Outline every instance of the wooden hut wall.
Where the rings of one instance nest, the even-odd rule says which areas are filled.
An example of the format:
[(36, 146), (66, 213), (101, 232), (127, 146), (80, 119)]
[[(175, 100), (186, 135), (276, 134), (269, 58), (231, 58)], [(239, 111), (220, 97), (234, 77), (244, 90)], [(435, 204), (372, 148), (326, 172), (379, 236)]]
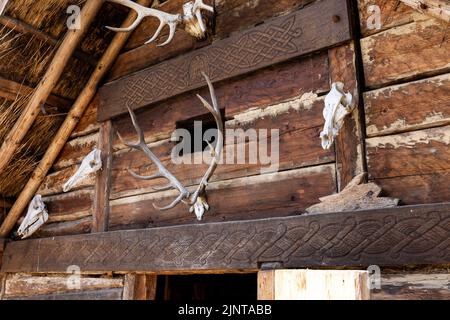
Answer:
[(367, 160), (370, 178), (379, 184), (388, 195), (401, 199), (403, 204), (417, 204), (450, 201), (450, 169), (448, 160), (450, 156), (450, 103), (448, 96), (450, 85), (450, 72), (449, 57), (450, 43), (448, 33), (448, 25), (443, 21), (425, 16), (402, 4), (396, 5), (396, 1), (370, 1), (381, 8), (381, 18), (382, 26), (380, 30), (368, 29), (369, 2), (360, 0), (361, 44), (365, 83), (364, 93)]
[[(358, 0), (360, 38), (337, 47), (280, 63), (216, 85), (220, 106), (224, 109), (226, 128), (280, 128), (280, 172), (260, 174), (261, 165), (240, 165), (219, 167), (209, 188), (211, 211), (206, 213), (204, 222), (216, 222), (298, 214), (321, 197), (342, 189), (354, 175), (367, 169), (370, 178), (383, 187), (385, 195), (400, 198), (403, 204), (417, 204), (450, 201), (449, 147), (450, 141), (450, 105), (448, 99), (450, 69), (448, 55), (450, 43), (446, 25), (394, 1), (372, 0)], [(142, 45), (155, 29), (157, 22), (148, 18), (135, 32), (110, 73), (108, 81), (120, 79), (143, 69), (207, 46), (275, 17), (289, 13), (311, 4), (312, 0), (255, 1), (251, 0), (215, 0), (217, 14), (212, 33), (202, 42), (195, 41), (182, 30), (178, 30), (174, 41), (167, 46)], [(34, 236), (41, 237), (87, 233), (99, 230), (93, 227), (96, 191), (94, 186), (104, 179), (101, 173), (86, 180), (73, 191), (63, 194), (62, 185), (76, 170), (83, 157), (104, 139), (97, 118), (98, 96), (92, 103), (40, 190), (49, 209), (50, 221)], [(106, 169), (110, 174), (110, 185), (108, 230), (119, 230), (196, 223), (195, 216), (182, 206), (162, 213), (153, 209), (152, 202), (168, 202), (174, 195), (170, 192), (155, 192), (150, 188), (161, 181), (137, 181), (125, 169), (131, 168), (143, 175), (155, 170), (143, 154), (125, 148), (113, 134), (111, 164)], [(204, 115), (204, 110), (194, 94), (208, 95), (206, 90), (200, 89), (167, 100), (137, 112), (147, 140), (160, 158), (186, 185), (195, 185), (206, 166), (174, 166), (170, 164), (170, 152), (174, 144), (168, 140), (178, 123)], [(70, 292), (58, 290), (63, 280), (56, 275), (9, 275), (0, 277), (0, 297), (48, 296), (59, 293), (61, 298), (89, 297), (90, 293), (112, 298), (123, 298), (124, 275), (86, 276), (87, 289)], [(373, 299), (417, 298), (449, 298), (448, 265), (432, 268), (425, 267), (403, 268), (382, 271), (382, 289), (374, 292)], [(342, 81), (361, 103), (349, 119), (337, 140), (335, 149), (324, 151), (320, 145), (319, 133), (323, 125), (323, 99), (333, 81)], [(137, 138), (127, 115), (111, 119), (112, 131), (119, 130), (127, 140)], [(381, 9), (381, 29), (369, 29), (367, 22), (370, 14), (369, 5), (378, 5)], [(169, 11), (177, 10), (184, 0), (168, 0), (161, 5)], [(44, 281), (45, 285), (37, 285), (32, 294), (20, 292), (22, 279), (27, 286)]]

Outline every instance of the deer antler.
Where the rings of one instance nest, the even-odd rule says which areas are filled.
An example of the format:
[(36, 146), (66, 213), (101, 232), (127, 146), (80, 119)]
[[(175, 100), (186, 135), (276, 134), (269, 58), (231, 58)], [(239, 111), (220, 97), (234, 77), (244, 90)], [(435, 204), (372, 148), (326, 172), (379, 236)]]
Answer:
[[(183, 14), (171, 14), (158, 10), (142, 6), (130, 0), (105, 0), (131, 8), (137, 13), (137, 18), (129, 27), (123, 28), (106, 27), (109, 29), (118, 32), (128, 32), (137, 28), (144, 18), (149, 16), (156, 17), (160, 20), (160, 24), (154, 35), (145, 43), (147, 44), (154, 41), (160, 34), (165, 25), (169, 26), (169, 38), (163, 43), (157, 46), (164, 46), (171, 42), (174, 37), (178, 23), (184, 23), (188, 32), (193, 36), (200, 38), (204, 37), (206, 30), (202, 15), (201, 10), (205, 10), (210, 12), (214, 12), (214, 7), (204, 4), (203, 0), (195, 0), (195, 2), (189, 2), (183, 5)], [(195, 17), (197, 21), (195, 23)]]
[(166, 185), (161, 187), (154, 187), (155, 190), (165, 190), (173, 188), (177, 190), (180, 194), (173, 202), (168, 205), (163, 207), (159, 207), (153, 204), (154, 207), (159, 210), (167, 210), (173, 208), (181, 202), (187, 203), (190, 207), (190, 212), (195, 211), (197, 217), (200, 221), (204, 212), (209, 209), (205, 196), (207, 186), (209, 181), (218, 165), (223, 148), (223, 133), (224, 129), (221, 115), (214, 89), (210, 79), (202, 72), (207, 82), (211, 94), (212, 105), (207, 102), (204, 98), (197, 94), (197, 96), (208, 111), (212, 113), (216, 123), (218, 131), (215, 149), (207, 140), (213, 158), (208, 169), (202, 178), (199, 185), (193, 193), (190, 193), (173, 174), (171, 174), (158, 158), (149, 148), (145, 142), (144, 133), (138, 123), (135, 113), (127, 106), (134, 127), (140, 140), (136, 145), (125, 141), (117, 131), (117, 133), (121, 141), (127, 146), (133, 149), (139, 150), (145, 153), (148, 158), (157, 166), (158, 172), (149, 176), (142, 176), (128, 169), (131, 175), (137, 179), (146, 180), (151, 180), (157, 178), (165, 178), (170, 182)]
[(149, 39), (146, 43), (147, 44), (154, 41), (158, 37), (162, 30), (165, 25), (169, 26), (170, 31), (168, 39), (163, 43), (157, 46), (163, 46), (171, 42), (175, 34), (178, 23), (182, 22), (182, 14), (171, 14), (158, 10), (150, 8), (145, 7), (134, 2), (130, 0), (106, 0), (111, 2), (123, 5), (132, 9), (137, 12), (137, 18), (128, 28), (122, 28), (106, 27), (112, 31), (121, 32), (128, 32), (133, 30), (137, 28), (144, 18), (149, 16), (156, 17), (160, 20), (160, 24), (158, 28), (153, 37)]

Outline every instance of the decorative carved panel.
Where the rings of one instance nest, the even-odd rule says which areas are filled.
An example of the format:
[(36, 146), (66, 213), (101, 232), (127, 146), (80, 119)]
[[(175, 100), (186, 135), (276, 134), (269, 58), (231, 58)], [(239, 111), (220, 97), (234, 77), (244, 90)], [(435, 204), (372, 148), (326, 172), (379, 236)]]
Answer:
[(7, 243), (1, 272), (64, 272), (69, 265), (78, 265), (83, 272), (94, 271), (144, 271), (169, 272), (213, 270), (255, 270), (263, 262), (280, 262), (283, 267), (288, 268), (327, 266), (349, 266), (427, 264), (450, 262), (450, 204), (439, 204), (364, 211), (300, 216), (249, 221), (204, 224), (60, 237)]
[(201, 73), (203, 71), (215, 82), (237, 76), (293, 58), (336, 45), (350, 39), (350, 30), (347, 4), (346, 0), (324, 0), (288, 15), (271, 20), (264, 24), (224, 40), (218, 41), (209, 46), (185, 55), (162, 63), (105, 85), (100, 91), (101, 101), (101, 107), (98, 114), (99, 121), (103, 121), (126, 112), (126, 106), (136, 109), (206, 85)]

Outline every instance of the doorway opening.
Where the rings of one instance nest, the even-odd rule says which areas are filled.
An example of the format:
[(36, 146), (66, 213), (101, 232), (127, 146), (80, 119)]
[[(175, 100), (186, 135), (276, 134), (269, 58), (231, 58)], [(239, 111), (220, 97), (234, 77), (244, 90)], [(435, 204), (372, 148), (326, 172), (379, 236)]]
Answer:
[(257, 300), (257, 273), (249, 274), (219, 274), (185, 275), (159, 275), (157, 281), (157, 287), (156, 300), (167, 300), (176, 302), (197, 301), (217, 301), (226, 299), (253, 300)]

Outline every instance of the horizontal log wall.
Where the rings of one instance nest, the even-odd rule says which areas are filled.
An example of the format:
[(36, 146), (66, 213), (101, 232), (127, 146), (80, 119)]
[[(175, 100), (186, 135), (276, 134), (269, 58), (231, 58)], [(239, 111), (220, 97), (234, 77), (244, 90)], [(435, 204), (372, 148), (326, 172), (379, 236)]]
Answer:
[[(354, 66), (354, 51), (343, 49), (344, 58), (339, 60), (325, 49), (308, 56), (295, 58), (266, 67), (245, 75), (214, 84), (219, 105), (224, 114), (225, 127), (229, 129), (279, 129), (279, 160), (272, 163), (281, 172), (261, 173), (261, 169), (268, 166), (259, 161), (254, 164), (223, 164), (218, 167), (208, 188), (208, 200), (211, 210), (205, 214), (204, 222), (217, 222), (294, 215), (302, 212), (321, 197), (337, 191), (336, 170), (335, 165), (336, 157), (334, 149), (326, 151), (321, 148), (319, 134), (323, 126), (323, 96), (330, 90), (331, 70), (336, 81), (347, 76), (343, 70), (345, 65)], [(153, 44), (142, 45), (157, 25), (149, 18), (133, 34), (124, 52), (117, 62), (110, 76), (110, 81), (118, 78), (129, 79), (128, 74), (177, 56), (195, 49), (219, 46), (227, 36), (240, 37), (241, 32), (250, 32), (254, 26), (264, 21), (268, 24), (276, 24), (272, 18), (291, 14), (306, 9), (310, 12), (314, 1), (250, 1), (255, 10), (248, 10), (249, 1), (215, 1), (216, 15), (215, 32), (204, 41), (193, 46), (192, 41), (182, 30), (169, 46), (160, 49)], [(109, 223), (109, 230), (131, 229), (196, 223), (196, 219), (183, 204), (164, 213), (153, 209), (152, 203), (168, 203), (177, 194), (173, 191), (157, 192), (151, 188), (162, 184), (165, 180), (144, 181), (133, 178), (126, 169), (130, 169), (144, 175), (154, 172), (156, 168), (143, 153), (127, 149), (114, 133), (113, 142)], [(209, 93), (206, 87), (176, 96), (137, 111), (139, 122), (145, 134), (146, 141), (161, 160), (187, 187), (194, 188), (206, 170), (208, 165), (174, 165), (171, 160), (171, 153), (175, 143), (169, 139), (178, 125), (203, 116), (207, 113), (196, 96), (198, 93), (209, 100)], [(112, 120), (113, 132), (118, 131), (126, 140), (135, 141), (136, 133), (127, 114)], [(248, 154), (250, 141), (225, 142), (224, 159), (232, 148), (235, 152), (243, 146)], [(179, 10), (181, 1), (171, 0), (160, 5), (170, 11)], [(103, 101), (101, 120), (111, 112), (116, 113), (115, 108)], [(302, 25), (304, 36), (309, 38), (315, 31), (314, 26)], [(313, 43), (319, 44), (322, 33), (318, 33)], [(349, 90), (356, 90), (356, 85), (349, 83)], [(345, 23), (347, 13), (343, 13), (341, 22)], [(351, 69), (349, 75), (353, 75), (356, 69)], [(266, 30), (263, 25), (257, 30)], [(320, 4), (328, 6), (331, 2)], [(118, 80), (111, 83), (122, 83)]]
[(49, 213), (49, 221), (39, 229), (32, 237), (49, 237), (61, 235), (70, 235), (88, 233), (92, 231), (93, 218), (94, 188), (96, 181), (96, 174), (93, 174), (74, 187), (74, 189), (67, 193), (63, 193), (62, 188), (64, 184), (77, 170), (81, 162), (92, 150), (98, 146), (99, 137), (99, 125), (97, 122), (97, 114), (98, 100), (96, 97), (86, 111), (76, 128), (72, 134), (71, 138), (64, 147), (53, 166), (52, 171), (49, 173), (38, 191), (42, 196)]
[(18, 273), (14, 274), (5, 274), (3, 294), (0, 299), (7, 300), (121, 300), (123, 295), (124, 285), (123, 275), (114, 277), (108, 276), (80, 276), (79, 280), (75, 275), (64, 274), (40, 275)]
[[(447, 96), (450, 89), (450, 65), (449, 61), (450, 41), (448, 34), (448, 26), (442, 21), (423, 15), (399, 2), (381, 0), (367, 1), (359, 0), (360, 26), (362, 35), (361, 46), (365, 85), (363, 96), (365, 113), (366, 147), (366, 154), (369, 177), (382, 187), (386, 195), (399, 198), (402, 204), (415, 204), (439, 202), (450, 200), (450, 168), (448, 164), (450, 153), (450, 101)], [(377, 6), (381, 14), (381, 24), (379, 29), (373, 28), (374, 16), (377, 9), (373, 6)]]

